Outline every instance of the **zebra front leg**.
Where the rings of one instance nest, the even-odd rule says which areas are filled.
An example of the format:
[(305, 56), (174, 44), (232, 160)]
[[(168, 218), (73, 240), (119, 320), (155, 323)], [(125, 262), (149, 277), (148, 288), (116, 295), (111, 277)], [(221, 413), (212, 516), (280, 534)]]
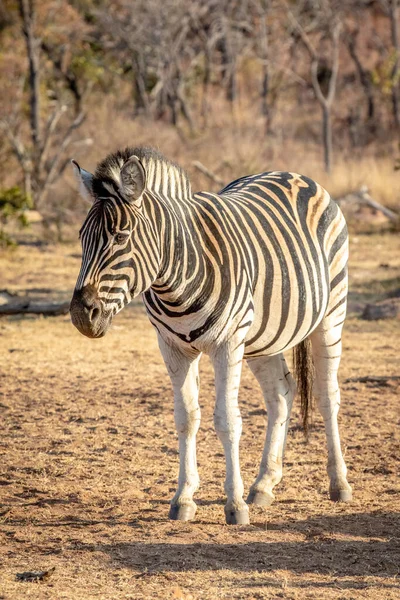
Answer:
[(193, 357), (189, 357), (181, 352), (178, 348), (167, 345), (159, 335), (159, 346), (162, 354), (173, 386), (174, 398), (174, 416), (179, 442), (179, 457), (180, 463), (179, 468), (178, 489), (171, 501), (169, 519), (186, 521), (193, 519), (197, 508), (192, 496), (199, 487), (199, 478), (197, 469), (196, 450), (196, 436), (200, 422), (200, 408), (198, 402), (199, 385), (198, 368), (200, 353)]
[(216, 402), (214, 417), (214, 421), (216, 432), (223, 445), (226, 463), (225, 491), (227, 496), (227, 502), (225, 506), (225, 515), (227, 524), (249, 524), (249, 512), (247, 504), (243, 500), (244, 489), (240, 471), (239, 454), (239, 444), (242, 428), (242, 421), (238, 401), (238, 396), (244, 347), (242, 343), (238, 348), (234, 343), (228, 343), (210, 355), (215, 370)]
[(282, 480), (283, 459), (289, 422), (295, 391), (295, 384), (287, 366), (283, 354), (270, 357), (259, 357), (248, 360), (248, 364), (260, 385), (267, 408), (268, 422), (265, 444), (258, 476), (251, 488), (246, 502), (268, 507), (274, 500), (273, 488)]
[(347, 481), (347, 469), (342, 455), (338, 425), (338, 415), (340, 404), (340, 392), (337, 375), (342, 351), (341, 335), (342, 325), (328, 327), (325, 319), (310, 336), (312, 344), (313, 358), (316, 371), (314, 393), (317, 399), (318, 406), (324, 421), (328, 451), (328, 462), (327, 469), (330, 480), (330, 486), (329, 491), (331, 500), (348, 502), (352, 500), (352, 490)]

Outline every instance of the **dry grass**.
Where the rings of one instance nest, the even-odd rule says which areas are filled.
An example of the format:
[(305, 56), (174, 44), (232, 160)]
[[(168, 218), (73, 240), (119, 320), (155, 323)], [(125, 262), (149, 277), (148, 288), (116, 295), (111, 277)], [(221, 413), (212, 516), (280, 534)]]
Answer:
[(360, 158), (344, 159), (339, 156), (331, 174), (326, 174), (321, 168), (320, 164), (314, 164), (309, 167), (305, 164), (301, 171), (307, 170), (307, 174), (323, 185), (335, 199), (357, 190), (365, 184), (369, 189), (372, 197), (385, 206), (390, 207), (400, 214), (400, 171), (394, 171), (392, 156), (380, 157), (367, 156)]
[[(349, 377), (399, 375), (400, 321), (365, 322), (351, 317), (346, 326), (341, 374), (343, 399), (340, 422), (354, 500), (350, 505), (334, 505), (328, 501), (323, 427), (318, 415), (308, 445), (297, 428), (297, 409), (292, 421), (284, 478), (277, 491), (277, 501), (268, 511), (251, 507), (251, 526), (226, 527), (223, 522), (223, 456), (212, 426), (213, 377), (208, 359), (203, 360), (201, 401), (203, 416), (198, 445), (201, 482), (196, 522), (178, 524), (167, 520), (168, 502), (175, 490), (178, 459), (170, 388), (154, 335), (139, 302), (121, 312), (107, 338), (95, 341), (84, 338), (71, 326), (68, 318), (3, 318), (0, 322), (1, 400), (4, 428), (1, 440), (0, 521), (2, 577), (0, 595), (7, 600), (21, 598), (85, 600), (131, 598), (212, 599), (216, 598), (277, 599), (396, 600), (399, 596), (400, 532), (400, 489), (398, 479), (398, 382), (390, 379), (374, 385), (346, 381)], [(69, 297), (80, 264), (75, 246), (41, 248), (21, 248), (1, 256), (1, 285), (14, 290), (31, 290), (30, 294)], [(352, 299), (364, 301), (398, 285), (400, 266), (398, 237), (371, 235), (352, 239)], [(256, 475), (267, 420), (260, 395), (248, 368), (244, 369), (241, 393), (244, 422), (241, 461), (246, 490)], [(15, 582), (16, 572), (56, 567), (49, 580), (39, 584)]]
[[(99, 160), (112, 150), (130, 145), (149, 145), (157, 147), (169, 158), (176, 161), (189, 172), (194, 190), (205, 189), (217, 192), (220, 186), (212, 182), (193, 167), (193, 161), (199, 160), (227, 183), (243, 175), (268, 170), (288, 170), (304, 174), (323, 184), (333, 197), (339, 197), (364, 185), (368, 186), (373, 197), (380, 202), (400, 212), (400, 171), (394, 171), (395, 158), (400, 154), (394, 142), (388, 142), (380, 152), (377, 145), (355, 150), (348, 148), (346, 128), (336, 134), (334, 142), (334, 167), (331, 175), (325, 174), (320, 143), (320, 114), (307, 115), (301, 107), (294, 107), (289, 102), (278, 108), (272, 134), (266, 135), (264, 120), (258, 113), (258, 98), (254, 96), (241, 100), (233, 110), (216, 91), (210, 103), (206, 124), (199, 116), (193, 133), (183, 122), (178, 129), (161, 121), (156, 123), (138, 118), (133, 120), (130, 112), (111, 98), (96, 101), (82, 132), (82, 136), (92, 138), (94, 145), (81, 151), (71, 148), (70, 152), (87, 170), (93, 170)], [(77, 187), (71, 173), (68, 169), (63, 180), (57, 183), (49, 196), (49, 201), (58, 206), (73, 203)]]

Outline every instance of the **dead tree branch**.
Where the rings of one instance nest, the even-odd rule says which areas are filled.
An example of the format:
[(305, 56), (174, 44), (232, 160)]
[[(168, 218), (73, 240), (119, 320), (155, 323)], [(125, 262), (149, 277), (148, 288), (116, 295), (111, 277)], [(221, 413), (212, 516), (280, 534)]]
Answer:
[(315, 96), (321, 106), (323, 118), (323, 134), (324, 162), (326, 171), (330, 173), (332, 165), (332, 133), (331, 112), (335, 96), (337, 80), (339, 68), (339, 42), (341, 30), (341, 22), (338, 21), (332, 25), (329, 32), (332, 42), (332, 64), (329, 77), (327, 94), (325, 96), (320, 85), (319, 74), (319, 70), (320, 58), (316, 50), (303, 27), (295, 18), (290, 9), (286, 9), (290, 21), (294, 29), (298, 34), (310, 57), (310, 61), (311, 80)]
[(340, 198), (336, 198), (336, 202), (340, 205), (351, 204), (365, 204), (376, 210), (380, 212), (390, 219), (390, 220), (395, 222), (399, 220), (400, 215), (389, 209), (378, 202), (370, 196), (369, 192), (368, 187), (364, 185), (358, 190), (350, 193)]
[(219, 177), (206, 167), (199, 161), (193, 161), (192, 164), (195, 168), (212, 181), (221, 186), (225, 185), (225, 182)]

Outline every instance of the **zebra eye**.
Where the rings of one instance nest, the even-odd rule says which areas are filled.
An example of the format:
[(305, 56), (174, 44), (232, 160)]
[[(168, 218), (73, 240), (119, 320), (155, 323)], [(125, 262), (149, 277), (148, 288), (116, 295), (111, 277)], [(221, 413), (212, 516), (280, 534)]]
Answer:
[(117, 244), (122, 244), (127, 241), (128, 235), (127, 235), (124, 233), (116, 233), (114, 236), (114, 242)]

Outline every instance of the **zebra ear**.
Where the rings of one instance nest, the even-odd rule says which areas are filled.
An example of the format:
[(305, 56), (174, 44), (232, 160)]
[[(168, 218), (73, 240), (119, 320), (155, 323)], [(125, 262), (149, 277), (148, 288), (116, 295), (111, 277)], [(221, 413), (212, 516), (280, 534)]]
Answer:
[(137, 203), (141, 196), (145, 187), (146, 179), (146, 173), (143, 165), (137, 156), (132, 155), (123, 165), (120, 172), (120, 184), (121, 190), (126, 199), (131, 203)]
[(80, 184), (80, 192), (83, 198), (87, 200), (93, 201), (94, 198), (92, 185), (93, 179), (93, 175), (87, 171), (81, 168), (75, 160), (71, 160), (75, 176)]

